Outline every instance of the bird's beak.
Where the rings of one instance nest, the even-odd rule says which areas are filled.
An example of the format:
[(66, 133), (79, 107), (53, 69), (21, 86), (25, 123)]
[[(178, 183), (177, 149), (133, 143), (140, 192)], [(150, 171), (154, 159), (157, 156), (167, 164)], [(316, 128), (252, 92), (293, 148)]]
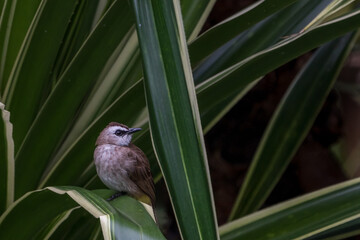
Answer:
[(133, 132), (137, 132), (143, 129), (139, 128), (130, 128), (127, 133), (130, 134), (135, 133)]

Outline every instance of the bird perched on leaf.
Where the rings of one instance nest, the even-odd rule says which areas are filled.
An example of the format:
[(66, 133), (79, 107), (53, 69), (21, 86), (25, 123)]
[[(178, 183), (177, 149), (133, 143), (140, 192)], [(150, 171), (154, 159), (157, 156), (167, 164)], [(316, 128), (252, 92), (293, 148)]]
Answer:
[(133, 133), (141, 130), (141, 128), (130, 128), (125, 125), (111, 121), (99, 135), (96, 142), (96, 148), (94, 152), (94, 159), (98, 175), (103, 183), (109, 188), (118, 192), (108, 200), (111, 200), (125, 193), (133, 197), (154, 207), (155, 201), (154, 184), (148, 160), (142, 150), (131, 143)]

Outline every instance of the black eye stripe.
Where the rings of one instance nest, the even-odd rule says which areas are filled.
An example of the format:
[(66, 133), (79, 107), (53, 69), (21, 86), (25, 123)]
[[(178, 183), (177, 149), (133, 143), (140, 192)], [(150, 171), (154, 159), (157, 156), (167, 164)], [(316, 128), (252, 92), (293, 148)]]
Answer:
[(115, 131), (115, 135), (120, 136), (122, 136), (126, 134), (126, 131), (123, 131), (118, 129), (118, 130)]

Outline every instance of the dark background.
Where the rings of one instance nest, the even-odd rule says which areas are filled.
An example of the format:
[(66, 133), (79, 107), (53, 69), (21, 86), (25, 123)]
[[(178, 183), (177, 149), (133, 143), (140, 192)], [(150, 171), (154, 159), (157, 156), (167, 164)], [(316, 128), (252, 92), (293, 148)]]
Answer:
[[(313, 53), (308, 53), (270, 73), (263, 78), (242, 100), (221, 119), (205, 137), (207, 151), (217, 216), (219, 225), (225, 224), (256, 149), (267, 125), (280, 100), (291, 82)], [(263, 208), (348, 179), (345, 175), (330, 147), (346, 135), (347, 129), (352, 127), (350, 122), (360, 109), (347, 95), (334, 88), (330, 93), (312, 128), (277, 185), (264, 205)], [(203, 31), (216, 24), (254, 2), (250, 0), (218, 0), (204, 26)], [(158, 199), (167, 207), (159, 212), (162, 227), (168, 239), (178, 239), (179, 235), (171, 207), (167, 199), (165, 185), (162, 181), (157, 188), (157, 195), (162, 194)], [(339, 78), (340, 81), (347, 82), (360, 81), (360, 51), (353, 51), (350, 56)], [(360, 237), (353, 237), (352, 239), (360, 239)]]

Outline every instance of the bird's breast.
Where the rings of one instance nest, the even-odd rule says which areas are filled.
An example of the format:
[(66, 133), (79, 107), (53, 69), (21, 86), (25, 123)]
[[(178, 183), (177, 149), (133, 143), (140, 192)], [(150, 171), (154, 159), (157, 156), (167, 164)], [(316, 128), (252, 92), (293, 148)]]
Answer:
[(97, 147), (94, 153), (94, 159), (98, 175), (102, 181), (108, 188), (119, 191), (131, 192), (134, 187), (132, 182), (129, 178), (129, 173), (134, 167), (134, 160), (127, 158), (127, 152), (126, 148), (114, 145), (106, 144)]

